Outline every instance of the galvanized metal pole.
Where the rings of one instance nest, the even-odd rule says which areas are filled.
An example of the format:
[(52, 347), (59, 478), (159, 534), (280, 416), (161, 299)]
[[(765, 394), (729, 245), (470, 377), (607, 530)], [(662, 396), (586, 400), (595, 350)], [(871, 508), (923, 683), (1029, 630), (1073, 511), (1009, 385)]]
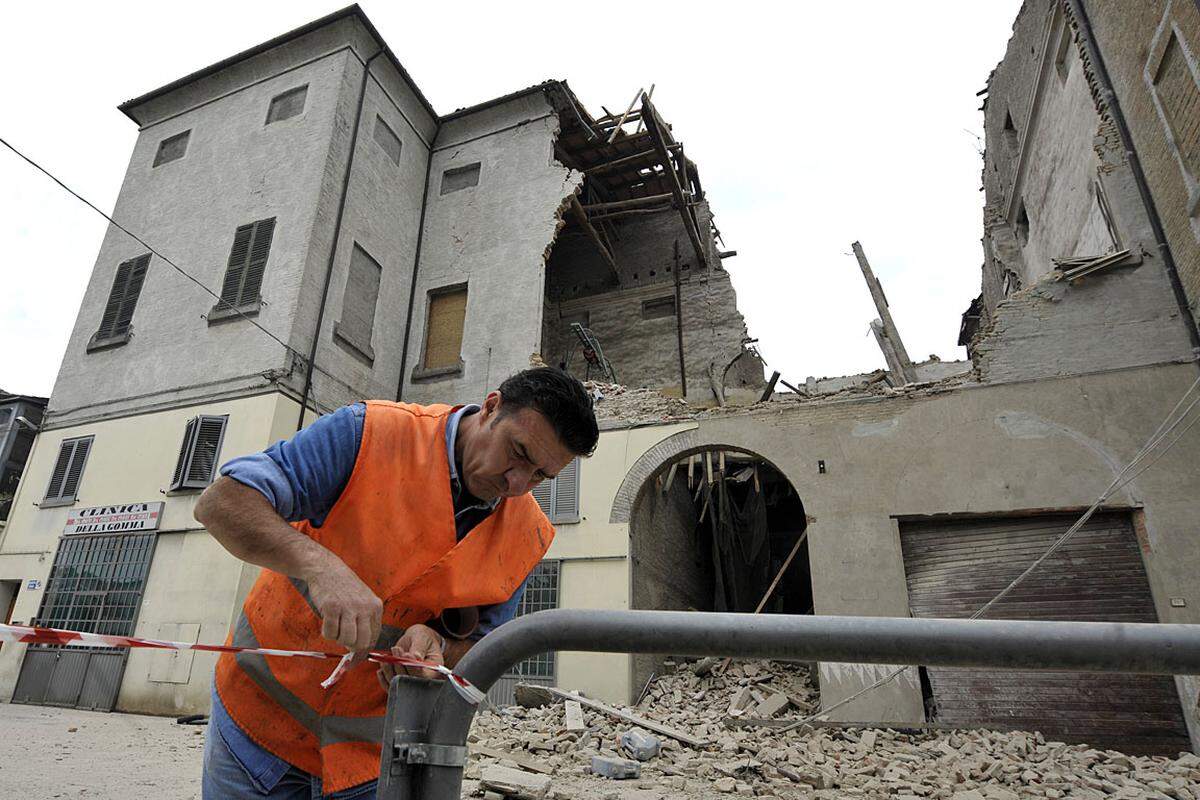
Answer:
[[(820, 661), (1018, 669), (1173, 674), (1200, 674), (1200, 625), (1119, 623), (726, 614), (653, 611), (608, 611), (561, 609), (540, 612), (516, 619), (483, 638), (461, 661), (455, 671), (485, 691), (513, 665), (537, 653), (562, 650), (762, 658), (803, 661)], [(431, 707), (408, 702), (409, 684), (400, 677), (393, 682), (385, 734), (382, 771), (386, 774), (404, 774), (391, 766), (397, 755), (393, 730), (413, 730), (427, 724), (425, 743), (449, 747), (463, 747), (475, 709), (446, 685)], [(463, 765), (444, 761), (416, 765), (423, 799), (448, 800), (459, 798)], [(380, 782), (379, 800), (409, 797)]]

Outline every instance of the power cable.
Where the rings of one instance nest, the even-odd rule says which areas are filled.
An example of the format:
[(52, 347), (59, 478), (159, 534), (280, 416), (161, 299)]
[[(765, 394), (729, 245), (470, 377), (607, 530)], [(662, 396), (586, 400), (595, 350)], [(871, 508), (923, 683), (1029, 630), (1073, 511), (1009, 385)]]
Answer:
[[(1135, 472), (1128, 474), (1134, 469), (1186, 419), (1188, 415), (1200, 402), (1200, 395), (1196, 396), (1180, 414), (1176, 415), (1200, 385), (1199, 377), (1185, 392), (1160, 425), (1129, 463), (1121, 470), (1110, 484), (1072, 526), (1049, 546), (1032, 564), (991, 599), (972, 614), (968, 619), (978, 619), (1038, 568), (1055, 552), (1081, 529), (1096, 511), (1115, 493), (1129, 484), (1165, 455), (1188, 431), (1200, 421), (1200, 415), (1196, 416), (1168, 442), (1166, 446), (1152, 459)], [(830, 706), (777, 730), (782, 733), (812, 722), (890, 682), (909, 669), (910, 665), (905, 665), (889, 673), (871, 684)]]
[[(227, 308), (280, 345), (290, 354), (300, 359), (302, 363), (308, 363), (308, 359), (258, 322), (234, 306), (147, 242), (78, 193), (53, 174), (2, 137), (0, 143), (74, 197), (154, 254), (180, 274), (214, 298), (220, 306)], [(341, 379), (314, 363), (313, 368), (340, 384), (346, 385)], [(316, 405), (324, 405), (317, 400), (314, 392), (310, 392)]]

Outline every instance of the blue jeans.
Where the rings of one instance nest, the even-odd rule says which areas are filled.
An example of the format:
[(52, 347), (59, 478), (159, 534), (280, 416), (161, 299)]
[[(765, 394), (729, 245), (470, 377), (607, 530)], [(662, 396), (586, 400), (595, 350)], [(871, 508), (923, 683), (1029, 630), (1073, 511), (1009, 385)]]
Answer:
[(323, 794), (321, 779), (292, 766), (283, 774), (271, 776), (267, 785), (260, 779), (256, 779), (229, 748), (217, 725), (210, 723), (207, 728), (203, 762), (202, 793), (203, 800), (297, 800), (376, 800), (376, 782), (374, 781), (327, 795)]

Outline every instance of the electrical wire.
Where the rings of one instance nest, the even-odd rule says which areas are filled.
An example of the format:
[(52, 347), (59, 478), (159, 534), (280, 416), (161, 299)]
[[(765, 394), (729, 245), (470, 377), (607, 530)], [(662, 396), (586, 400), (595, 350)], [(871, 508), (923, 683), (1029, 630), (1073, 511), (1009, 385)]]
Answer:
[[(1200, 393), (1188, 403), (1188, 397), (1200, 387), (1200, 378), (1197, 378), (1130, 462), (1121, 470), (1110, 484), (1072, 526), (1049, 546), (1045, 552), (995, 596), (972, 614), (968, 619), (978, 619), (1007, 595), (1039, 567), (1055, 552), (1079, 531), (1099, 508), (1114, 494), (1137, 478), (1165, 455), (1200, 419), (1199, 413), (1163, 447), (1154, 457), (1135, 472), (1129, 474), (1176, 429), (1200, 403)], [(782, 733), (812, 722), (892, 681), (909, 669), (908, 664), (891, 672), (860, 690), (830, 706), (777, 730)], [(1188, 407), (1178, 413), (1186, 402)]]
[[(65, 183), (44, 167), (1, 136), (0, 143), (51, 180), (68, 193), (101, 216), (110, 223), (157, 256), (177, 272), (216, 300), (219, 306), (227, 308), (284, 348), (286, 352), (300, 359), (302, 363), (307, 363), (307, 358), (301, 353), (290, 346), (274, 333), (224, 299), (218, 294), (147, 242), (141, 237), (114, 219)], [(341, 379), (314, 363), (313, 368), (338, 383), (349, 388)], [(315, 405), (320, 406), (324, 405), (317, 400), (314, 392), (310, 391)], [(327, 406), (330, 410), (335, 406)]]

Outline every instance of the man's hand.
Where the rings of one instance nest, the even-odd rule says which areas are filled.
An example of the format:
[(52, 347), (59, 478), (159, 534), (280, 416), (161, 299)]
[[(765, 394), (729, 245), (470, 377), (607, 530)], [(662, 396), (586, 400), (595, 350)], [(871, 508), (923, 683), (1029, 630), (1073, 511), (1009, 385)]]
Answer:
[(380, 634), (383, 603), (361, 579), (337, 557), (331, 555), (306, 578), (310, 597), (322, 621), (322, 636), (343, 646), (359, 655), (354, 661), (359, 661), (378, 640)]
[[(445, 643), (442, 637), (426, 625), (417, 624), (409, 627), (391, 650), (393, 655), (440, 665), (444, 664), (443, 648)], [(412, 674), (409, 670), (401, 665), (383, 663), (377, 673), (382, 688), (387, 691), (392, 679), (397, 673), (398, 666), (408, 674)], [(440, 676), (437, 672), (427, 669), (419, 669), (416, 676), (428, 679), (434, 679)]]

